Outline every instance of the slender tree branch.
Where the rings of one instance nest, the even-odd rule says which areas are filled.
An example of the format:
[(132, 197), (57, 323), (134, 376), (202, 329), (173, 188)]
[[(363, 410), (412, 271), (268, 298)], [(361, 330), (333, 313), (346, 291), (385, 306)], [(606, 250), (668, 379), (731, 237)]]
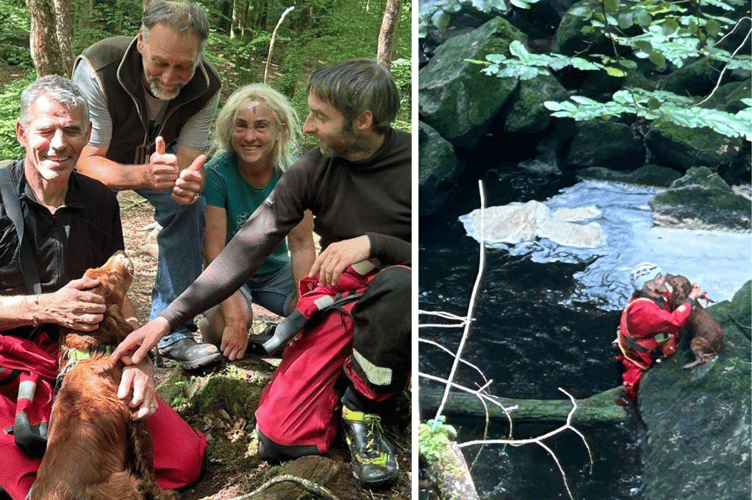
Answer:
[(476, 445), (504, 444), (517, 447), (528, 444), (537, 444), (546, 450), (553, 458), (561, 474), (569, 498), (573, 499), (567, 480), (566, 475), (556, 455), (544, 442), (547, 439), (568, 430), (575, 432), (582, 440), (587, 450), (590, 461), (590, 472), (592, 475), (593, 461), (592, 453), (586, 440), (580, 432), (572, 426), (572, 418), (578, 406), (575, 399), (567, 392), (561, 388), (558, 389), (562, 392), (567, 395), (572, 403), (572, 408), (569, 413), (565, 424), (558, 428), (545, 434), (534, 438), (524, 439), (507, 439), (477, 440), (465, 442), (457, 445), (461, 448)]
[[(454, 357), (454, 353), (451, 350), (440, 344), (434, 341), (426, 339), (419, 339), (419, 342), (428, 344), (436, 347), (444, 351), (450, 355)], [(478, 372), (485, 382), (484, 388), (491, 383), (486, 378), (483, 372), (475, 365), (463, 359), (459, 360), (468, 366), (472, 367), (474, 369)]]
[[(747, 33), (744, 39), (740, 45), (736, 49), (732, 54), (728, 62), (724, 66), (721, 72), (714, 88), (708, 96), (693, 106), (698, 106), (708, 101), (714, 94), (720, 86), (724, 75), (730, 63), (740, 50), (746, 45), (747, 41), (750, 37), (752, 30), (747, 32)], [(749, 19), (748, 17), (743, 19)]]
[[(483, 272), (485, 261), (484, 219), (485, 200), (483, 187), (483, 183), (479, 179), (479, 185), (481, 213), (480, 236), (480, 256), (478, 273), (476, 279), (470, 298), (470, 302), (466, 316), (468, 320), (465, 326), (463, 333), (448, 380), (452, 381), (454, 377), (461, 358), (463, 349), (468, 336), (470, 323), (469, 318), (473, 318), (475, 300)], [(440, 416), (446, 403), (451, 387), (447, 384), (441, 404), (438, 409), (436, 415), (436, 419)]]
[(289, 6), (283, 13), (274, 29), (270, 43), (269, 52), (266, 63), (263, 81), (265, 83), (267, 83), (269, 68), (272, 58), (272, 54), (277, 33), (279, 28), (287, 14), (295, 8), (294, 6)]

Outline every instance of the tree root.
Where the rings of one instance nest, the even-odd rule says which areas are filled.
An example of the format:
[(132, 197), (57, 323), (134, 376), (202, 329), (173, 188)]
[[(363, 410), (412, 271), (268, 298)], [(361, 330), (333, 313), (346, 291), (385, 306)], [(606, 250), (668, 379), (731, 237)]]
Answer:
[(298, 485), (309, 493), (317, 496), (326, 500), (338, 500), (340, 499), (328, 490), (328, 489), (313, 482), (302, 478), (290, 475), (280, 475), (269, 480), (257, 489), (250, 493), (239, 497), (236, 497), (232, 500), (251, 500), (259, 494), (267, 490), (277, 484), (284, 482), (292, 482)]

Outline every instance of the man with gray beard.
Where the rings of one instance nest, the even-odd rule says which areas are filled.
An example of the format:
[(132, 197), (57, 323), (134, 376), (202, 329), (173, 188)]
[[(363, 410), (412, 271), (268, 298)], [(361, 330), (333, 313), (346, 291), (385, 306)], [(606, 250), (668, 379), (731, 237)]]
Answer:
[[(202, 271), (202, 243), (205, 224), (205, 201), (199, 196), (205, 181), (203, 168), (211, 123), (218, 104), (221, 83), (215, 69), (202, 55), (210, 29), (205, 11), (192, 2), (155, 0), (146, 8), (138, 35), (134, 38), (121, 36), (105, 39), (84, 50), (75, 62), (73, 80), (82, 90), (91, 108), (92, 133), (78, 166), (80, 172), (102, 182), (114, 191), (133, 190), (146, 199), (155, 207), (155, 220), (162, 226), (157, 238), (159, 252), (157, 273), (152, 294), (151, 319), (157, 317)], [(158, 347), (162, 355), (182, 363), (187, 370), (220, 362), (221, 354), (214, 345), (196, 343), (192, 337), (196, 329), (193, 318), (189, 318), (163, 338)]]

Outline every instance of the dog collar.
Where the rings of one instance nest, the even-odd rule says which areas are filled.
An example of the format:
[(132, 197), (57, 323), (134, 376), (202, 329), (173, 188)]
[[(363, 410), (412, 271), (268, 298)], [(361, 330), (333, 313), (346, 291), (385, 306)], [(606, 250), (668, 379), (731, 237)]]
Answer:
[(94, 350), (95, 351), (77, 349), (73, 348), (68, 350), (67, 357), (70, 360), (75, 361), (79, 361), (83, 359), (87, 359), (91, 357), (93, 353), (104, 354), (111, 354), (114, 350), (114, 346), (110, 345), (101, 346)]

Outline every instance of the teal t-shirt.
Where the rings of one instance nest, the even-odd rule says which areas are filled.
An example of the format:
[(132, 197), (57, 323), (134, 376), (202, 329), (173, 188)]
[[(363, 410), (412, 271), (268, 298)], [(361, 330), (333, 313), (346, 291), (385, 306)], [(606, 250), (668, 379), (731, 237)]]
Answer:
[[(256, 209), (269, 196), (282, 174), (277, 168), (268, 184), (262, 188), (253, 187), (243, 178), (238, 169), (234, 155), (225, 152), (214, 156), (206, 165), (206, 183), (202, 194), (208, 205), (225, 209), (227, 217), (227, 243), (243, 225)], [(259, 269), (256, 273), (261, 274), (277, 271), (290, 261), (287, 243), (284, 239)]]

